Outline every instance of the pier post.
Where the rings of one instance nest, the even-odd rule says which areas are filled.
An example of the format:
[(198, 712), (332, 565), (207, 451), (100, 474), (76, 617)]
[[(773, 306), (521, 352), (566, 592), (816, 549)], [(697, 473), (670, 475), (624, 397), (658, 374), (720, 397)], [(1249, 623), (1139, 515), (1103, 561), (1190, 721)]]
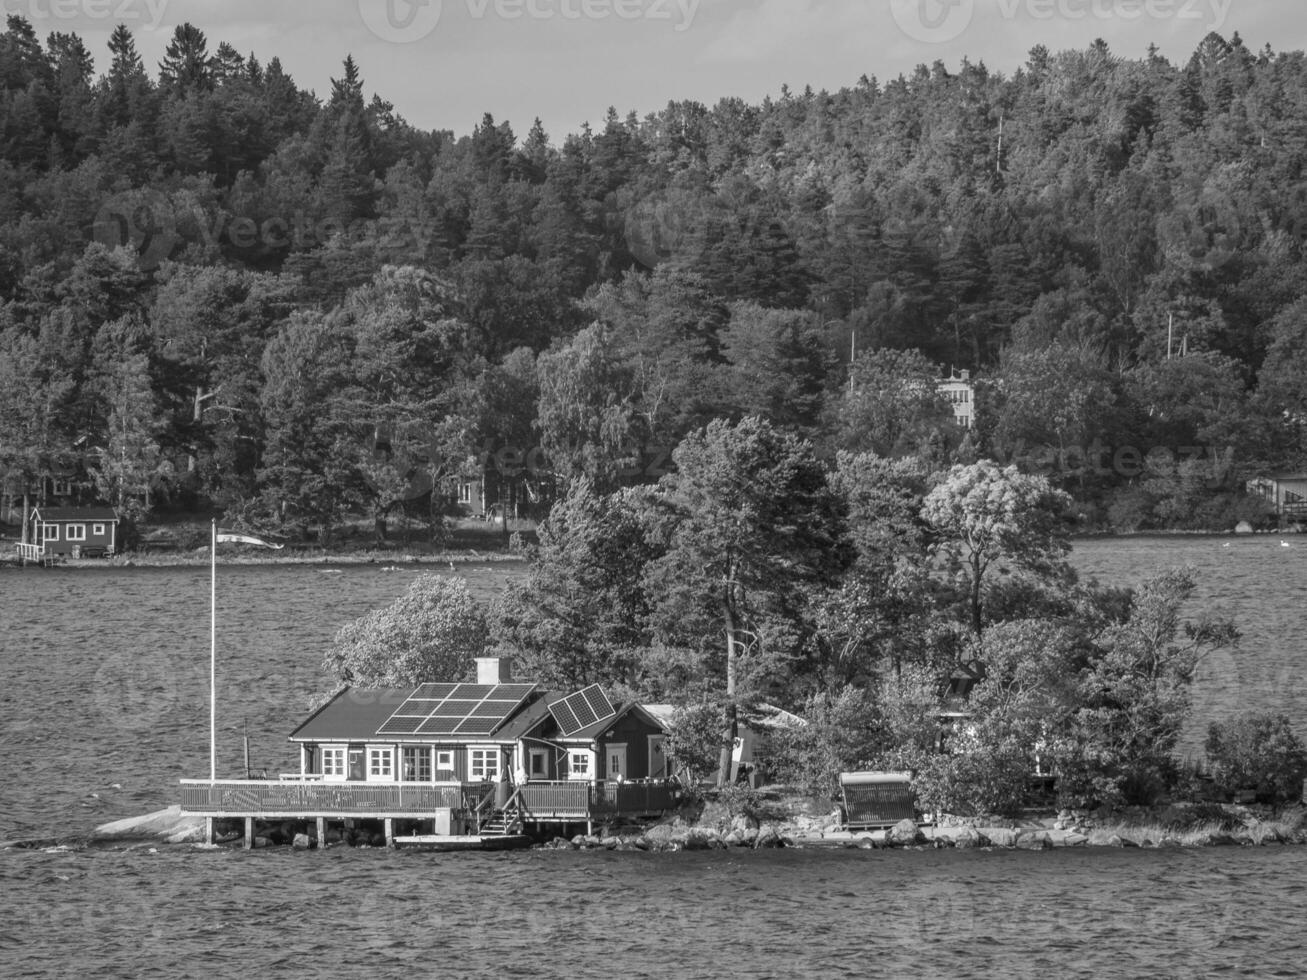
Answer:
[(320, 816), (316, 820), (316, 827), (317, 845), (319, 849), (325, 848), (326, 844), (326, 819)]
[(384, 831), (386, 847), (391, 848), (395, 847), (394, 840), (394, 823), (393, 818), (388, 817), (384, 819)]
[(214, 845), (214, 818), (210, 816), (205, 818), (205, 843), (208, 845)]
[(251, 849), (254, 845), (254, 818), (248, 816), (244, 818), (244, 836), (243, 845), (245, 849)]

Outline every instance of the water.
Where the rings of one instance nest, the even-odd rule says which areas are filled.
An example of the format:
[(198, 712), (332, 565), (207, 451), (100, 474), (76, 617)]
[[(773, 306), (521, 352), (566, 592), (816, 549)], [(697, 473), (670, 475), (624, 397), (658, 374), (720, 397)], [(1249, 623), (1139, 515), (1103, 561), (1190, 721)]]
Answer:
[[(1303, 975), (1297, 937), (1305, 903), (1307, 848), (1012, 853), (820, 851), (670, 854), (541, 852), (439, 855), (365, 850), (218, 852), (138, 848), (0, 852), (0, 977), (426, 976), (691, 977), (995, 976), (1068, 977)], [(0, 570), (0, 838), (83, 832), (102, 822), (175, 803), (177, 778), (208, 773), (208, 569)], [(254, 766), (276, 772), (296, 767), (286, 735), (330, 682), (319, 670), (321, 652), (340, 625), (404, 592), (417, 569), (229, 566), (219, 569), (219, 777), (242, 774), (241, 720), (248, 721)], [(1201, 606), (1225, 605), (1245, 632), (1241, 651), (1209, 659), (1195, 689), (1196, 709), (1213, 719), (1252, 708), (1288, 711), (1300, 727), (1306, 715), (1299, 657), (1307, 579), (1307, 539), (1291, 548), (1262, 538), (1093, 541), (1076, 547), (1078, 567), (1116, 584), (1136, 584), (1161, 565), (1192, 564), (1199, 574)], [(489, 596), (517, 569), (489, 565), (467, 570), (475, 590)]]

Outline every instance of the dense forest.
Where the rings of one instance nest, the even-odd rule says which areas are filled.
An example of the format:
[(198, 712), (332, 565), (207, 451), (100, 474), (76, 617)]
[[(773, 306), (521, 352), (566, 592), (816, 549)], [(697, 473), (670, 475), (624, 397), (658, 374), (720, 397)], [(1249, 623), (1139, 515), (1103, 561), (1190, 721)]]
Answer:
[[(885, 82), (866, 76), (840, 92), (783, 89), (776, 100), (673, 103), (643, 117), (611, 110), (601, 126), (554, 141), (536, 121), (523, 138), (488, 114), (469, 136), (417, 130), (364, 84), (363, 69), (348, 57), (325, 99), (299, 88), (281, 67), (179, 26), (156, 72), (142, 62), (129, 29), (117, 27), (102, 65), (75, 34), (39, 39), (25, 18), (9, 16), (0, 53), (0, 490), (39, 499), (59, 490), (112, 503), (137, 522), (158, 511), (216, 507), (260, 527), (326, 534), (353, 515), (385, 516), (398, 502), (438, 524), (450, 479), (487, 469), (495, 493), (539, 510), (581, 476), (600, 493), (662, 475), (675, 445), (711, 420), (757, 416), (832, 455), (839, 450), (915, 457), (934, 470), (987, 457), (1045, 475), (1068, 492), (1081, 527), (1227, 527), (1258, 509), (1239, 492), (1249, 475), (1307, 463), (1307, 59), (1210, 34), (1184, 64), (1116, 58), (1104, 44), (1056, 54), (1038, 46), (1009, 78), (966, 60), (955, 71), (939, 63)], [(977, 379), (978, 426), (963, 434), (934, 390), (934, 379), (965, 368)]]

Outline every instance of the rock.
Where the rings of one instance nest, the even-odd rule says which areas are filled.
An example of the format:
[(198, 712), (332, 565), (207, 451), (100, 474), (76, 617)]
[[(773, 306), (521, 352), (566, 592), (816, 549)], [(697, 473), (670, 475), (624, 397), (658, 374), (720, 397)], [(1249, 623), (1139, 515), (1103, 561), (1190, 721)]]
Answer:
[(760, 833), (755, 842), (754, 847), (760, 849), (771, 849), (785, 847), (784, 839), (773, 829), (769, 828), (767, 831)]
[(998, 847), (1010, 848), (1016, 845), (1018, 835), (1016, 831), (1005, 828), (988, 828), (986, 835), (993, 846)]
[(1023, 833), (1019, 836), (1015, 844), (1019, 849), (1034, 850), (1043, 850), (1052, 849), (1053, 845), (1052, 840), (1046, 832)]
[(267, 836), (255, 836), (253, 843), (253, 848), (266, 848), (272, 845), (272, 841)]
[(671, 840), (676, 835), (673, 826), (669, 824), (661, 824), (650, 828), (644, 834), (646, 840), (653, 842), (666, 842)]
[(1107, 846), (1126, 848), (1136, 848), (1140, 845), (1131, 840), (1114, 834), (1106, 842)]
[(1089, 839), (1086, 835), (1078, 833), (1070, 833), (1062, 840), (1062, 845), (1066, 847), (1078, 847), (1087, 845)]
[(571, 844), (575, 849), (583, 848), (586, 846), (587, 840), (585, 835), (577, 835), (571, 839)]
[(906, 818), (895, 825), (888, 833), (888, 838), (891, 843), (902, 846), (906, 846), (925, 842), (925, 838), (915, 822)]
[(604, 849), (611, 850), (617, 849), (622, 843), (621, 838), (609, 836), (601, 839), (600, 844)]
[(724, 842), (727, 846), (732, 847), (741, 846), (746, 843), (746, 839), (742, 833), (737, 830), (733, 830), (724, 838)]
[(1251, 524), (1246, 520), (1242, 520), (1235, 526), (1234, 533), (1242, 535), (1255, 533)]
[(308, 834), (302, 833), (298, 833), (293, 837), (292, 846), (298, 850), (305, 850), (309, 849), (314, 845)]
[(972, 828), (965, 828), (952, 836), (953, 845), (957, 848), (964, 849), (971, 849), (989, 846), (989, 840)]

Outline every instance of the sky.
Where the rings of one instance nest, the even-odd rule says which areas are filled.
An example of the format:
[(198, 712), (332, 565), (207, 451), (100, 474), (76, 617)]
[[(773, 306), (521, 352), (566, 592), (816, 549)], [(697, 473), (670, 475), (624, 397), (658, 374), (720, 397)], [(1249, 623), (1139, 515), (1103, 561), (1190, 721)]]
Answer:
[(598, 129), (609, 107), (643, 116), (675, 100), (695, 100), (710, 106), (726, 96), (757, 103), (786, 84), (793, 90), (852, 87), (863, 74), (885, 80), (938, 60), (954, 70), (964, 57), (1007, 75), (1025, 63), (1031, 47), (1082, 48), (1101, 37), (1119, 57), (1138, 58), (1154, 43), (1172, 62), (1183, 63), (1207, 33), (1240, 34), (1248, 48), (1307, 49), (1307, 4), (1300, 0), (311, 0), (0, 0), (0, 10), (29, 18), (42, 38), (52, 31), (78, 32), (95, 55), (97, 72), (107, 65), (107, 38), (116, 23), (127, 23), (148, 66), (154, 70), (176, 26), (189, 21), (206, 32), (211, 52), (221, 40), (265, 62), (275, 54), (300, 86), (326, 97), (347, 53), (358, 63), (368, 95), (379, 93), (412, 125), (466, 135), (488, 112), (522, 138), (538, 116), (555, 145), (588, 122)]

